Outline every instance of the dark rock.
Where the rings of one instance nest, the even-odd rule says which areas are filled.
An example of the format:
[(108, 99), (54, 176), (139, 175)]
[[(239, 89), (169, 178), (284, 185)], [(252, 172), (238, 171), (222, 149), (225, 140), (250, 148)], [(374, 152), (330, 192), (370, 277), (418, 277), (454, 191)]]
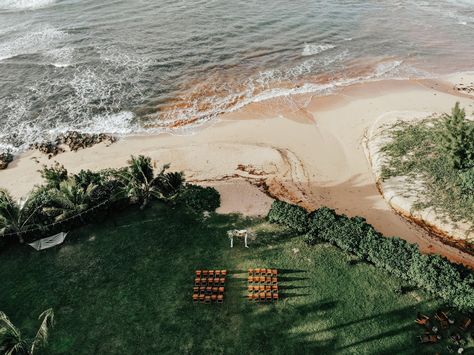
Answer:
[(1, 153), (0, 156), (0, 170), (6, 169), (11, 161), (13, 161), (13, 156), (8, 150), (7, 152)]

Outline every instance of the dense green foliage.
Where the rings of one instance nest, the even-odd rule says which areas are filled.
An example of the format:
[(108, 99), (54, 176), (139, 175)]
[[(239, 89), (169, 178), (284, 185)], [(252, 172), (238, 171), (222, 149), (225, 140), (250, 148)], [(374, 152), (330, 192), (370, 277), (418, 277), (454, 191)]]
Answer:
[(214, 188), (188, 184), (185, 187), (179, 195), (176, 202), (186, 207), (189, 212), (196, 213), (201, 213), (205, 211), (211, 212), (216, 210), (220, 205), (220, 195)]
[(439, 140), (441, 149), (447, 156), (454, 168), (463, 169), (472, 168), (474, 165), (474, 123), (470, 121), (466, 120), (465, 110), (460, 108), (459, 102), (457, 102), (450, 115), (445, 115), (442, 121), (442, 125), (439, 134)]
[(284, 224), (293, 229), (301, 233), (307, 232), (308, 228), (307, 212), (302, 208), (298, 206), (291, 205), (282, 201), (276, 200), (272, 205), (272, 207), (268, 214), (268, 218), (270, 222), (275, 223)]
[[(0, 253), (0, 307), (25, 334), (34, 334), (38, 323), (33, 321), (46, 307), (54, 308), (56, 325), (50, 335), (45, 353), (50, 355), (63, 354), (328, 354), (431, 354), (446, 351), (446, 343), (430, 346), (419, 344), (416, 336), (423, 332), (414, 322), (417, 312), (432, 314), (442, 305), (423, 291), (412, 289), (400, 294), (395, 292), (406, 283), (367, 263), (351, 263), (352, 257), (328, 244), (308, 246), (297, 232), (257, 219), (243, 219), (236, 216), (214, 214), (204, 221), (178, 207), (171, 208), (161, 203), (151, 203), (148, 209), (131, 208), (110, 216), (104, 220), (72, 231), (63, 245), (39, 252), (17, 245)], [(246, 270), (251, 267), (275, 267), (281, 270), (280, 285), (283, 300), (275, 305), (255, 305), (246, 300)], [(225, 268), (229, 270), (224, 305), (194, 305), (191, 300), (194, 270), (203, 268)], [(226, 232), (235, 229), (254, 229), (258, 238), (246, 247), (237, 242), (231, 250)]]
[[(450, 217), (454, 221), (466, 221), (474, 224), (474, 122), (465, 119), (465, 112), (456, 104), (451, 115), (414, 122), (399, 122), (389, 128), (391, 140), (381, 150), (388, 158), (382, 169), (382, 178), (387, 179), (392, 177), (403, 176), (408, 177), (407, 187), (413, 189), (419, 199), (415, 205), (417, 209), (431, 207), (439, 214)], [(420, 183), (425, 193), (419, 193)]]
[(44, 179), (44, 185), (35, 187), (26, 201), (17, 202), (5, 190), (0, 190), (0, 248), (15, 236), (21, 241), (38, 239), (45, 235), (76, 227), (89, 221), (103, 218), (105, 213), (115, 209), (119, 209), (131, 204), (137, 204), (143, 209), (152, 199), (170, 202), (177, 198), (182, 191), (181, 202), (187, 205), (191, 210), (203, 210), (214, 211), (219, 205), (219, 193), (211, 187), (203, 188), (188, 185), (184, 189), (184, 178), (181, 172), (168, 172), (169, 165), (165, 165), (155, 174), (150, 158), (142, 156), (132, 157), (127, 167), (119, 169), (108, 169), (96, 172), (88, 170), (83, 170), (76, 174), (69, 174), (65, 168), (58, 164), (51, 167), (43, 167), (41, 174)]
[[(419, 287), (426, 289), (461, 309), (474, 309), (474, 274), (466, 268), (451, 263), (446, 259), (436, 255), (422, 255), (417, 246), (398, 238), (387, 238), (379, 233), (361, 217), (350, 218), (344, 215), (338, 215), (335, 211), (328, 208), (321, 208), (307, 215), (303, 226), (309, 225), (309, 229), (306, 239), (309, 244), (314, 244), (321, 240), (332, 243), (340, 248), (387, 270)], [(294, 215), (301, 215), (301, 207), (276, 201), (269, 212), (269, 219), (294, 229)]]

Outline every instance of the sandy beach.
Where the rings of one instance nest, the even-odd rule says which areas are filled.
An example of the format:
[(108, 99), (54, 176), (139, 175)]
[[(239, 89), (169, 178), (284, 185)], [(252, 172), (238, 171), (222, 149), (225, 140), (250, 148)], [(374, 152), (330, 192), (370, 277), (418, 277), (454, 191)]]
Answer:
[[(76, 152), (64, 152), (49, 160), (39, 152), (31, 151), (18, 156), (7, 170), (0, 171), (0, 187), (8, 189), (16, 198), (24, 197), (41, 179), (38, 171), (42, 164), (52, 164), (57, 161), (73, 173), (82, 170), (124, 166), (130, 155), (144, 154), (152, 157), (157, 165), (171, 163), (172, 170), (183, 170), (190, 181), (214, 186), (222, 193), (222, 206), (220, 212), (235, 212), (247, 215), (264, 215), (272, 202), (271, 196), (302, 205), (310, 210), (322, 206), (328, 206), (350, 216), (361, 215), (386, 236), (397, 236), (419, 245), (424, 252), (437, 253), (474, 268), (474, 258), (433, 238), (423, 229), (409, 222), (392, 210), (377, 189), (371, 167), (364, 152), (364, 138), (367, 131), (381, 115), (391, 111), (448, 112), (457, 100), (469, 112), (474, 111), (474, 98), (453, 89), (452, 77), (442, 81), (411, 81), (405, 80), (372, 82), (349, 87), (334, 95), (318, 97), (307, 94), (270, 100), (250, 105), (238, 111), (223, 115), (218, 122), (188, 136), (159, 135), (127, 137), (109, 146), (102, 144)], [(473, 75), (466, 74), (462, 80), (472, 81)]]

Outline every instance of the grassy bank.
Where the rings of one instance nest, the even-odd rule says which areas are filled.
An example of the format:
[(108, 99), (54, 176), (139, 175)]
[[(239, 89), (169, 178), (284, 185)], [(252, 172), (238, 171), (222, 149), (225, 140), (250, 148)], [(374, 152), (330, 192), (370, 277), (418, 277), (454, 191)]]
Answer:
[[(417, 311), (431, 313), (440, 303), (418, 289), (402, 294), (393, 291), (400, 289), (401, 281), (367, 263), (350, 261), (348, 255), (327, 244), (307, 246), (302, 237), (260, 220), (245, 220), (234, 216), (216, 215), (201, 223), (175, 210), (155, 203), (151, 208), (141, 211), (128, 211), (99, 224), (74, 231), (63, 246), (39, 252), (19, 245), (0, 253), (0, 309), (6, 312), (16, 324), (26, 329), (34, 329), (37, 315), (50, 306), (55, 310), (57, 321), (46, 353), (56, 354), (193, 353), (225, 354), (290, 353), (433, 353), (443, 347), (419, 345), (416, 338), (422, 332), (414, 323)], [(281, 285), (285, 299), (276, 305), (249, 304), (245, 298), (246, 268), (261, 266), (282, 269)], [(231, 272), (224, 305), (195, 305), (191, 302), (193, 271), (199, 268), (226, 268)], [(246, 249), (239, 244), (231, 250), (225, 232), (229, 229), (255, 227), (259, 237)]]

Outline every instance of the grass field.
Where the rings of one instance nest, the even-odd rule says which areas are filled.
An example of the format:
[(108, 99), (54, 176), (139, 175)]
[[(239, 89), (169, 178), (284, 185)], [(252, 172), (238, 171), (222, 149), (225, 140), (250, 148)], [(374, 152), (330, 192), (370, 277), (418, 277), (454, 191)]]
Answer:
[[(417, 344), (416, 336), (422, 333), (414, 321), (418, 310), (429, 314), (440, 305), (418, 289), (401, 295), (393, 291), (402, 284), (399, 280), (366, 263), (351, 263), (348, 256), (334, 247), (324, 244), (308, 247), (299, 236), (260, 220), (248, 220), (234, 216), (216, 215), (203, 222), (197, 222), (192, 218), (158, 204), (144, 211), (128, 211), (97, 225), (86, 227), (71, 233), (64, 245), (39, 253), (28, 247), (15, 247), (0, 254), (0, 309), (6, 312), (16, 324), (31, 332), (38, 323), (35, 318), (48, 307), (54, 307), (57, 321), (46, 354), (260, 354), (332, 354), (394, 354), (435, 353), (436, 347)], [(274, 267), (282, 270), (281, 285), (284, 299), (275, 305), (250, 304), (245, 298), (247, 267)], [(192, 304), (193, 271), (200, 268), (228, 269), (230, 273), (224, 305)], [(258, 229), (258, 237), (247, 250), (239, 243), (231, 250), (225, 231), (250, 226)]]

